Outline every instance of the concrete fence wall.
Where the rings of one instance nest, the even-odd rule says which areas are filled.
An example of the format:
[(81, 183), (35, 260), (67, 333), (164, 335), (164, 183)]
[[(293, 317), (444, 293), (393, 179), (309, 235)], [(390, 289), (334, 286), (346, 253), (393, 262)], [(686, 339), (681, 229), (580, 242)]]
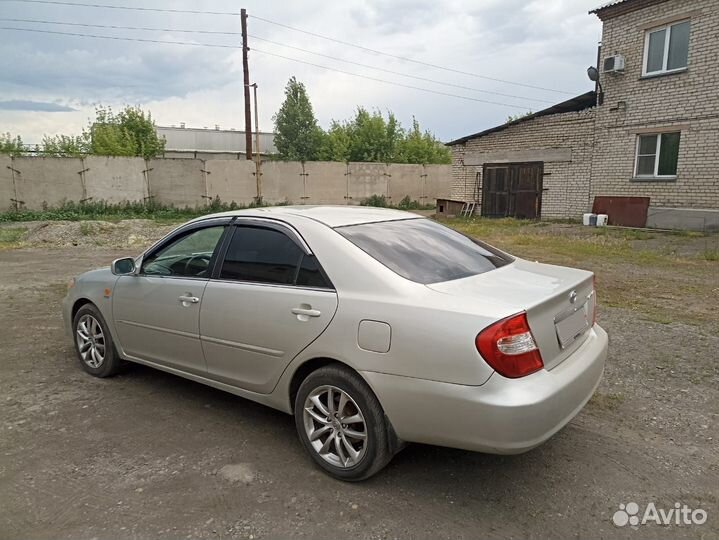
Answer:
[(197, 207), (206, 205), (213, 199), (245, 205), (255, 201), (259, 191), (266, 203), (319, 204), (360, 204), (363, 199), (375, 195), (385, 196), (391, 204), (398, 204), (405, 196), (422, 204), (433, 204), (437, 198), (449, 198), (451, 186), (451, 165), (382, 164), (376, 163), (298, 162), (266, 161), (261, 164), (259, 183), (255, 163), (245, 160), (209, 160), (164, 158), (147, 160), (140, 158), (90, 156), (83, 158), (23, 157), (0, 156), (0, 211), (19, 208), (35, 210), (59, 205), (66, 202), (105, 201), (111, 203), (152, 201), (166, 205)]

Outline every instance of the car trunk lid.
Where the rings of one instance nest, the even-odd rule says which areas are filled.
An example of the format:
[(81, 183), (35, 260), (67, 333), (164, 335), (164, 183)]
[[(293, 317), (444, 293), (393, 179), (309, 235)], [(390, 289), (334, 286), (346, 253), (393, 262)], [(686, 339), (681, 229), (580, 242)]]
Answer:
[(487, 273), (450, 281), (428, 285), (432, 290), (464, 298), (469, 302), (478, 302), (495, 307), (500, 318), (525, 311), (529, 325), (546, 369), (551, 369), (563, 361), (583, 343), (592, 324), (595, 299), (592, 273), (587, 271), (526, 261), (517, 258), (512, 264)]

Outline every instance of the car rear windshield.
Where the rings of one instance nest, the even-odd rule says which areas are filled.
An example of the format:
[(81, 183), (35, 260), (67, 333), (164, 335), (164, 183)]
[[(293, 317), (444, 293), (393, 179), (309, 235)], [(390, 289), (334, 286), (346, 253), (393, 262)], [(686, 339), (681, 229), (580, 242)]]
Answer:
[(418, 218), (339, 227), (334, 229), (357, 246), (401, 276), (415, 282), (426, 284), (453, 280), (487, 272), (513, 262), (510, 257), (479, 241), (473, 239), (429, 219)]

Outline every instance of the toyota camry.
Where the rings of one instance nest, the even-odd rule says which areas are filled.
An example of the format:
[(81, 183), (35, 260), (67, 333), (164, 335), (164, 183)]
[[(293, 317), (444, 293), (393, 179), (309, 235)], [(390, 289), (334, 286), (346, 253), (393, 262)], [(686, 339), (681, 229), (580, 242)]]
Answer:
[(501, 454), (521, 453), (540, 445), (569, 422), (589, 400), (602, 377), (607, 350), (607, 334), (595, 323), (596, 299), (592, 272), (522, 260), (424, 217), (400, 211), (366, 207), (291, 206), (242, 210), (204, 216), (182, 225), (137, 257), (117, 259), (110, 267), (91, 271), (74, 278), (63, 304), (63, 316), (82, 368), (94, 377), (111, 377), (127, 361), (148, 365), (293, 414), (300, 441), (315, 463), (335, 478), (361, 481), (377, 472), (409, 441)]

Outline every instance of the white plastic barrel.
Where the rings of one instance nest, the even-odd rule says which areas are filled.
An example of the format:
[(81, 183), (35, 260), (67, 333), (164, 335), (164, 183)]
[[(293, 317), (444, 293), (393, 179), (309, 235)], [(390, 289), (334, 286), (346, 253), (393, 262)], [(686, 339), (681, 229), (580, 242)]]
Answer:
[(592, 225), (593, 218), (596, 218), (596, 214), (590, 213), (586, 213), (584, 214), (583, 215), (583, 225), (587, 226)]

